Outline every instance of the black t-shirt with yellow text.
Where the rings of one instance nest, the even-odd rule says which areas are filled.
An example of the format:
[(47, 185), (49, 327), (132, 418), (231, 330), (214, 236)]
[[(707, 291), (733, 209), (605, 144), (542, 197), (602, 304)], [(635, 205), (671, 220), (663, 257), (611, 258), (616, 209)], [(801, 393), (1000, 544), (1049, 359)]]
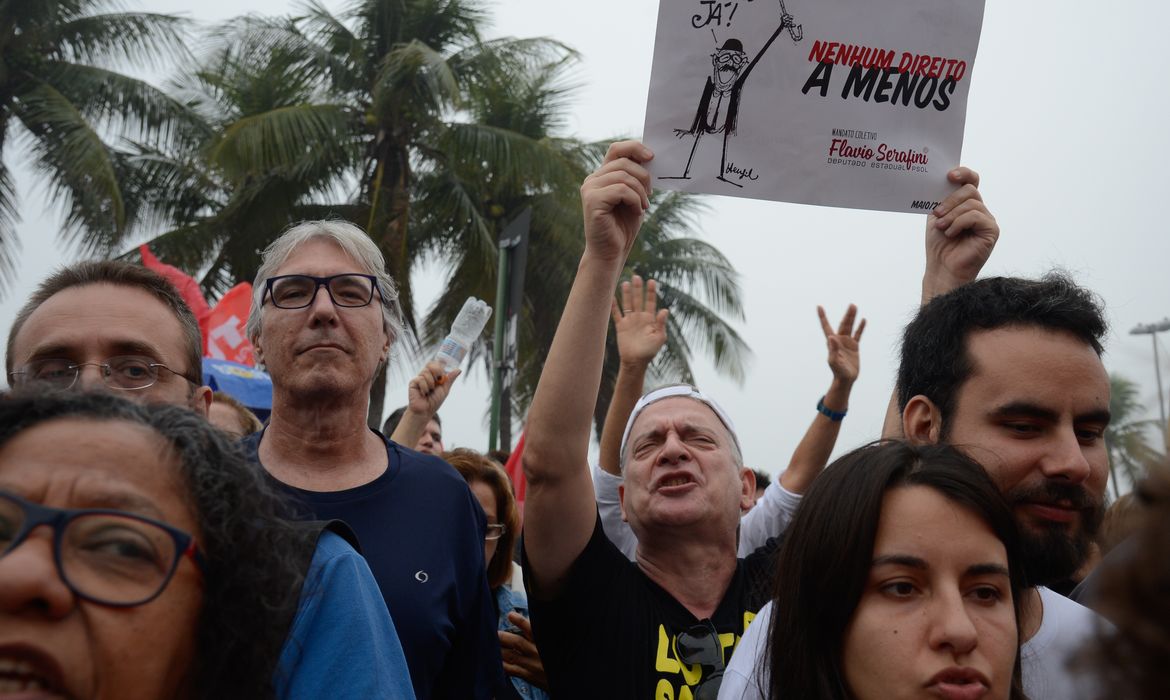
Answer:
[[(599, 517), (590, 541), (573, 564), (562, 592), (553, 600), (541, 600), (528, 580), (527, 551), (522, 555), (535, 639), (550, 683), (550, 696), (556, 700), (576, 698), (628, 698), (640, 700), (691, 700), (703, 681), (716, 673), (714, 665), (683, 662), (687, 654), (679, 652), (678, 635), (706, 625), (648, 577), (607, 539)], [(725, 666), (731, 654), (755, 613), (770, 597), (778, 542), (774, 540), (745, 559), (740, 559), (728, 590), (709, 622), (719, 636)]]

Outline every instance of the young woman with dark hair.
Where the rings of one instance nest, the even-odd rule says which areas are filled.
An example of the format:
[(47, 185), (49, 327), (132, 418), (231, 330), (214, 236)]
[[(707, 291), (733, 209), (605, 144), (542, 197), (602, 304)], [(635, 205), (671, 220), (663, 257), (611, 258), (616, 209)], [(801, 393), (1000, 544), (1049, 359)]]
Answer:
[(775, 598), (751, 624), (771, 626), (762, 644), (741, 644), (726, 673), (719, 698), (854, 700), (917, 698), (1023, 700), (1020, 678), (1018, 607), (1023, 583), (1017, 529), (1011, 510), (980, 465), (949, 446), (914, 447), (902, 442), (863, 447), (832, 463), (807, 492), (780, 550)]

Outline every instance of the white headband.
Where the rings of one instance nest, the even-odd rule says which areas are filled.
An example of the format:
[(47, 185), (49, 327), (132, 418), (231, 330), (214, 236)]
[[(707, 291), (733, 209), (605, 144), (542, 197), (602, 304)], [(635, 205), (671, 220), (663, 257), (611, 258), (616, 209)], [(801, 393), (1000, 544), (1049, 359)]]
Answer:
[(701, 402), (710, 408), (724, 425), (733, 440), (736, 451), (742, 453), (735, 428), (728, 414), (711, 398), (689, 384), (676, 384), (654, 390), (642, 396), (636, 404), (631, 413), (624, 430), (619, 455), (624, 456), (632, 428), (639, 414), (652, 404), (667, 398), (680, 397), (690, 398)]

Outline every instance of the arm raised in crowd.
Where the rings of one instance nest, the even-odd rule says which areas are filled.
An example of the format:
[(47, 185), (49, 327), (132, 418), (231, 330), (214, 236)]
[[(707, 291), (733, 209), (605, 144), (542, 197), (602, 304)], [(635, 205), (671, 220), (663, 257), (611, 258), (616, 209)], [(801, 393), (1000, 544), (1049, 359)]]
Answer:
[(554, 596), (572, 564), (588, 543), (598, 515), (587, 463), (592, 414), (599, 390), (609, 313), (614, 290), (649, 203), (650, 177), (643, 164), (653, 156), (641, 143), (627, 141), (611, 145), (600, 168), (588, 177), (581, 188), (586, 243), (582, 258), (529, 411), (523, 465), (528, 487), (525, 509), (525, 548), (537, 597)]
[(394, 442), (413, 448), (421, 439), (429, 422), (437, 413), (450, 393), (453, 381), (462, 373), (460, 368), (446, 374), (441, 362), (433, 360), (427, 363), (417, 376), (410, 381), (408, 388), (408, 404), (402, 418), (390, 437)]
[(980, 179), (978, 173), (968, 168), (960, 167), (948, 173), (948, 179), (959, 187), (927, 216), (925, 243), (926, 251), (926, 266), (922, 283), (922, 304), (929, 302), (932, 298), (975, 280), (992, 253), (1000, 234), (999, 226), (987, 208), (978, 189)]
[(667, 337), (666, 324), (668, 309), (657, 310), (657, 282), (652, 279), (643, 284), (642, 277), (634, 275), (631, 280), (621, 284), (621, 309), (615, 300), (610, 304), (620, 362), (613, 395), (608, 408), (601, 437), (599, 462), (602, 469), (611, 475), (620, 476), (620, 446), (625, 427), (633, 408), (644, 392), (644, 381), (648, 367), (666, 342)]
[[(948, 173), (948, 180), (958, 187), (926, 217), (925, 252), (926, 264), (922, 282), (921, 305), (925, 304), (935, 297), (975, 280), (990, 257), (1000, 235), (998, 223), (987, 208), (978, 189), (980, 179), (978, 173), (966, 167), (959, 167)], [(896, 388), (891, 397), (882, 431), (883, 439), (903, 437), (901, 415), (897, 402)]]
[[(740, 531), (739, 556), (744, 557), (767, 545), (770, 538), (779, 537), (788, 527), (804, 493), (826, 466), (839, 434), (841, 422), (818, 411), (792, 455), (786, 470), (766, 490), (753, 509), (742, 518)], [(865, 326), (864, 318), (854, 329), (857, 307), (851, 304), (835, 331), (821, 306), (817, 310), (828, 348), (828, 362), (832, 375), (831, 384), (821, 400), (828, 413), (846, 413), (852, 387), (859, 375), (860, 365), (859, 343)]]
[(842, 417), (847, 410), (852, 387), (859, 375), (860, 363), (859, 343), (866, 324), (865, 318), (854, 327), (858, 308), (851, 303), (835, 332), (830, 324), (823, 307), (818, 306), (817, 311), (828, 348), (828, 364), (832, 373), (831, 383), (820, 404), (830, 413), (843, 414), (835, 420), (824, 412), (818, 410), (811, 424), (792, 455), (788, 468), (783, 472), (779, 480), (784, 489), (797, 494), (803, 494), (827, 464), (840, 430)]

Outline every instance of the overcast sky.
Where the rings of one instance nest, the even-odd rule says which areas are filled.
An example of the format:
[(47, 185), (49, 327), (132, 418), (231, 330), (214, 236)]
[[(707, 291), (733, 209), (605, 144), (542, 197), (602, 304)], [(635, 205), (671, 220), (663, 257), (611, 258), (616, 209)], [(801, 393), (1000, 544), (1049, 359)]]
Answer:
[[(981, 173), (984, 198), (1003, 229), (1001, 241), (985, 273), (1035, 276), (1055, 267), (1065, 269), (1104, 298), (1112, 327), (1105, 359), (1107, 368), (1138, 382), (1151, 416), (1158, 415), (1151, 340), (1127, 333), (1137, 324), (1159, 320), (1170, 314), (1170, 246), (1164, 210), (1170, 115), (1164, 72), (1165, 27), (1170, 26), (1170, 5), (1152, 0), (1124, 0), (1104, 6), (1079, 0), (987, 1), (982, 37), (972, 76), (963, 161)], [(698, 231), (727, 255), (740, 272), (747, 319), (737, 326), (755, 353), (743, 386), (721, 378), (703, 357), (695, 361), (699, 385), (720, 399), (736, 421), (748, 464), (775, 473), (785, 465), (830, 380), (815, 305), (824, 304), (834, 319), (853, 301), (870, 321), (862, 344), (862, 370), (840, 438), (838, 452), (876, 438), (892, 384), (898, 332), (916, 307), (923, 262), (922, 216), (837, 209), (714, 197)], [(581, 3), (510, 0), (495, 4), (493, 35), (554, 37), (581, 51), (580, 91), (569, 130), (587, 140), (642, 133), (657, 3), (602, 0)], [(59, 215), (46, 201), (44, 189), (21, 168), (18, 182), (22, 204), (20, 277), (0, 304), (0, 327), (7, 329), (19, 303), (49, 270), (73, 257), (53, 244)], [(479, 367), (463, 380), (442, 412), (448, 446), (486, 447), (487, 376)], [(127, 0), (128, 7), (182, 13), (202, 21), (218, 21), (247, 12), (279, 15), (295, 6), (286, 0)], [(444, 281), (438, 265), (419, 276), (420, 299), (434, 298)], [(388, 409), (404, 402), (406, 368), (389, 389)], [(23, 158), (10, 141), (4, 159), (12, 165)], [(788, 0), (788, 10), (799, 17), (801, 0)]]

